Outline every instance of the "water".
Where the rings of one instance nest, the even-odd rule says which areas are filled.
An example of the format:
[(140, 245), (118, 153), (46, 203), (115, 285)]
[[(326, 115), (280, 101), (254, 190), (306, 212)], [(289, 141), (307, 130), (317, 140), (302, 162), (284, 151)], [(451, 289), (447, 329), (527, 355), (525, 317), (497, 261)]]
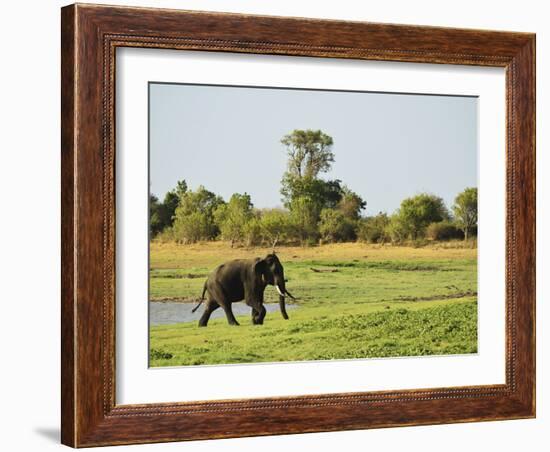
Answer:
[[(149, 302), (149, 320), (151, 326), (166, 324), (173, 324), (183, 322), (197, 322), (201, 316), (204, 309), (204, 304), (194, 313), (190, 312), (196, 303), (166, 302)], [(243, 302), (232, 303), (232, 310), (235, 316), (246, 315), (250, 318), (252, 309)], [(268, 314), (274, 315), (282, 318), (278, 304), (264, 304)], [(211, 314), (211, 319), (220, 318), (226, 318), (223, 309), (219, 308)], [(287, 311), (290, 311), (298, 305), (286, 303)]]

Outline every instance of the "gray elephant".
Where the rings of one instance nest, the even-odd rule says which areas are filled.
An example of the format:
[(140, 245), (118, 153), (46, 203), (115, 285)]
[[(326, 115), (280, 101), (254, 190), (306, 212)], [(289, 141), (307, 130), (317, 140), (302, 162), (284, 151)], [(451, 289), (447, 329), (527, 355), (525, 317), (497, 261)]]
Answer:
[(279, 294), (279, 304), (283, 318), (288, 319), (285, 306), (285, 296), (295, 299), (287, 290), (285, 285), (284, 268), (275, 254), (269, 254), (265, 258), (243, 259), (232, 260), (218, 266), (209, 276), (204, 285), (200, 303), (191, 310), (195, 312), (205, 299), (207, 293), (205, 308), (199, 322), (200, 327), (206, 326), (213, 311), (220, 307), (224, 309), (229, 325), (239, 325), (232, 312), (232, 303), (244, 300), (252, 309), (252, 324), (262, 324), (267, 311), (264, 306), (264, 291), (267, 285), (275, 286)]

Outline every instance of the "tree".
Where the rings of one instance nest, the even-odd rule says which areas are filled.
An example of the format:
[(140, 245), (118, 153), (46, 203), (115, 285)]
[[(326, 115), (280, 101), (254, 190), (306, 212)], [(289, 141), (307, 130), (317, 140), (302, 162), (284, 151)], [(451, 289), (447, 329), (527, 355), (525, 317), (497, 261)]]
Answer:
[(464, 234), (462, 230), (458, 228), (456, 224), (450, 221), (445, 220), (438, 222), (432, 223), (428, 226), (426, 230), (426, 234), (427, 238), (431, 240), (442, 241), (454, 239), (464, 239)]
[(401, 223), (400, 229), (406, 231), (411, 239), (415, 240), (424, 233), (427, 226), (431, 223), (449, 219), (449, 214), (442, 199), (434, 195), (423, 193), (402, 201), (395, 220)]
[(178, 206), (180, 201), (188, 190), (188, 186), (185, 180), (181, 180), (176, 182), (176, 188), (166, 193), (163, 203), (163, 221), (165, 226), (172, 226), (174, 219), (175, 212)]
[(314, 205), (319, 213), (322, 208), (336, 208), (342, 197), (342, 188), (340, 180), (331, 180), (327, 181), (317, 178), (305, 177), (299, 178), (287, 172), (283, 177), (282, 182), (281, 194), (283, 195), (283, 202), (285, 207), (290, 209), (293, 199), (300, 197), (308, 197)]
[(311, 199), (306, 196), (294, 198), (291, 204), (290, 215), (290, 227), (294, 236), (300, 241), (301, 245), (304, 245), (310, 242), (316, 241), (318, 237), (318, 231), (317, 226), (319, 213)]
[(358, 228), (358, 240), (369, 243), (376, 243), (383, 242), (386, 237), (386, 229), (391, 220), (386, 213), (381, 212), (375, 216), (364, 218), (360, 220)]
[(169, 227), (173, 225), (175, 212), (179, 204), (180, 198), (175, 191), (168, 191), (165, 196), (163, 202), (161, 206), (160, 213), (162, 224), (162, 229)]
[(343, 214), (340, 210), (330, 209), (323, 209), (320, 215), (319, 232), (323, 240), (330, 242), (338, 242), (353, 239), (355, 234), (352, 221)]
[(281, 143), (286, 146), (288, 155), (288, 171), (290, 175), (300, 178), (304, 177), (315, 178), (321, 173), (329, 170), (334, 159), (334, 155), (331, 150), (333, 143), (333, 139), (319, 130), (311, 130), (295, 130), (291, 133), (286, 135), (281, 139)]
[(273, 209), (262, 212), (260, 220), (261, 235), (268, 241), (273, 249), (277, 246), (278, 243), (288, 237), (290, 230), (290, 221), (289, 214), (287, 211), (280, 209)]
[(467, 188), (456, 197), (453, 207), (453, 211), (457, 225), (464, 233), (464, 239), (467, 240), (471, 231), (477, 227), (478, 215), (478, 211), (477, 188), (471, 187), (472, 188)]
[(163, 227), (161, 216), (161, 209), (162, 205), (158, 202), (158, 198), (154, 195), (150, 193), (149, 204), (149, 229), (151, 237), (155, 237), (158, 233), (162, 231)]
[[(304, 199), (308, 199), (311, 204), (308, 209), (318, 222), (320, 211), (326, 207), (335, 207), (341, 198), (341, 190), (340, 181), (324, 181), (318, 178), (319, 174), (329, 170), (334, 159), (334, 155), (331, 150), (333, 143), (332, 138), (319, 130), (294, 130), (293, 132), (283, 137), (281, 141), (286, 147), (288, 156), (287, 171), (283, 176), (281, 191), (285, 207), (292, 211), (292, 205), (299, 205)], [(299, 203), (294, 202), (299, 198), (303, 198)]]
[(154, 195), (150, 194), (149, 210), (150, 218), (150, 232), (152, 237), (173, 225), (176, 208), (178, 207), (180, 199), (187, 191), (188, 188), (185, 179), (177, 182), (176, 188), (166, 193), (163, 202), (159, 202), (158, 198)]
[(174, 189), (172, 193), (173, 193), (179, 198), (183, 197), (183, 196), (188, 190), (188, 186), (185, 180), (179, 180), (181, 181), (177, 181), (175, 191)]
[(245, 225), (243, 230), (244, 234), (244, 238), (247, 246), (251, 246), (260, 243), (262, 236), (261, 218), (256, 210), (252, 217)]
[(351, 220), (359, 220), (361, 212), (366, 207), (366, 203), (359, 195), (348, 188), (349, 187), (344, 186), (341, 190), (341, 198), (338, 203), (337, 207), (340, 212), (347, 218)]
[(175, 212), (173, 228), (175, 238), (186, 243), (192, 243), (201, 240), (206, 240), (215, 238), (219, 232), (219, 230), (214, 221), (214, 211), (224, 202), (222, 198), (207, 190), (202, 185), (195, 191), (187, 190), (179, 200), (179, 204)]
[[(288, 156), (287, 171), (283, 174), (281, 192), (284, 205), (290, 212), (291, 224), (295, 234), (302, 244), (311, 241), (316, 240), (319, 235), (318, 227), (323, 209), (336, 209), (346, 220), (346, 237), (355, 237), (354, 223), (359, 219), (361, 210), (365, 208), (366, 202), (358, 195), (342, 185), (340, 180), (324, 180), (319, 177), (323, 173), (329, 171), (334, 160), (334, 155), (332, 151), (333, 139), (321, 130), (307, 130), (295, 130), (291, 133), (284, 136), (280, 142), (286, 146)], [(333, 220), (341, 215), (324, 213), (326, 222)], [(326, 229), (329, 240), (334, 240), (330, 232)], [(330, 228), (327, 222), (324, 228)]]
[(221, 232), (222, 238), (231, 242), (231, 247), (233, 247), (235, 242), (243, 241), (245, 237), (246, 227), (247, 223), (252, 219), (253, 215), (252, 210), (253, 206), (251, 200), (250, 195), (234, 193), (227, 204), (222, 204), (214, 211), (214, 219)]
[(384, 235), (388, 237), (392, 243), (401, 243), (406, 239), (409, 234), (409, 232), (406, 227), (399, 215), (395, 214), (390, 217), (387, 225), (384, 230)]

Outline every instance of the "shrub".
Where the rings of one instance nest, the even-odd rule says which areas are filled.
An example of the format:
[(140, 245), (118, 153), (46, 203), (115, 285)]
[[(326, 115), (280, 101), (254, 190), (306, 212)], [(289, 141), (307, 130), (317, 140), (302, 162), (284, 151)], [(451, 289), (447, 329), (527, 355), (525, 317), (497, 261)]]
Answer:
[(377, 215), (372, 217), (368, 217), (361, 220), (358, 225), (357, 234), (358, 240), (368, 243), (380, 243), (386, 241), (386, 232), (385, 230), (390, 221), (386, 213), (380, 213)]
[(441, 221), (432, 223), (428, 226), (426, 234), (428, 239), (433, 240), (442, 241), (454, 239), (464, 239), (464, 233), (454, 224), (448, 221)]
[(290, 215), (288, 211), (280, 209), (266, 209), (261, 212), (261, 216), (259, 220), (260, 232), (263, 240), (269, 244), (272, 248), (276, 247), (278, 243), (288, 240), (291, 235), (292, 237), (291, 222)]
[(290, 211), (290, 229), (294, 237), (303, 245), (305, 245), (316, 241), (319, 236), (318, 223), (318, 215), (316, 206), (308, 197), (300, 197), (292, 200)]
[(249, 235), (247, 229), (247, 225), (253, 218), (253, 207), (250, 196), (251, 195), (245, 194), (234, 193), (227, 204), (220, 204), (214, 212), (214, 220), (220, 231), (223, 239), (230, 240), (232, 248), (235, 242), (249, 241)]
[(354, 223), (347, 218), (341, 211), (332, 209), (322, 209), (320, 217), (319, 230), (322, 240), (330, 242), (337, 242), (351, 240), (355, 239), (355, 234)]
[(249, 246), (258, 245), (261, 241), (262, 235), (262, 231), (260, 219), (258, 216), (254, 216), (243, 226), (243, 232), (246, 246), (251, 247)]
[(392, 215), (389, 220), (389, 221), (384, 230), (384, 235), (390, 239), (392, 243), (401, 243), (406, 240), (409, 234), (409, 230), (402, 220), (398, 215)]
[(194, 212), (184, 216), (177, 217), (172, 229), (176, 242), (187, 244), (188, 243), (194, 243), (199, 241), (212, 239), (215, 235), (215, 231), (213, 223), (208, 215), (200, 212)]
[(214, 212), (220, 205), (224, 204), (223, 199), (201, 186), (195, 191), (188, 190), (180, 197), (180, 201), (175, 213), (173, 227), (174, 239), (179, 242), (188, 243), (193, 243), (202, 240), (209, 240), (214, 238), (219, 234), (219, 229), (214, 220)]
[(168, 243), (174, 241), (175, 241), (174, 231), (173, 231), (172, 227), (167, 227), (159, 233), (154, 237), (154, 240), (161, 243)]

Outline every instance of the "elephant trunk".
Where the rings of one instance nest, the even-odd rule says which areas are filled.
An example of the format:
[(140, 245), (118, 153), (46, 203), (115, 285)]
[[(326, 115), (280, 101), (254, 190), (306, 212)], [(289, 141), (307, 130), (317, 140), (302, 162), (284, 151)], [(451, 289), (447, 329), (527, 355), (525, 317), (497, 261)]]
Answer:
[(281, 313), (284, 319), (287, 320), (289, 319), (288, 315), (286, 311), (285, 301), (285, 297), (280, 295), (279, 296), (279, 304)]

